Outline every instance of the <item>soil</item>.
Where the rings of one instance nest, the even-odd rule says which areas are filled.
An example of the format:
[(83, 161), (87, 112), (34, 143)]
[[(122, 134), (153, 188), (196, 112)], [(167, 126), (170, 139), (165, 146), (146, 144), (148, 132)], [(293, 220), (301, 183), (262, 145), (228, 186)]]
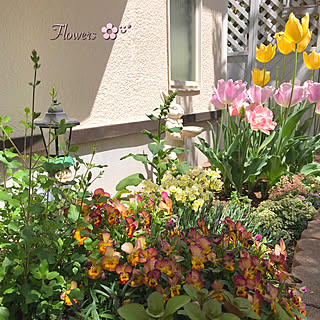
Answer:
[[(261, 190), (261, 185), (259, 185), (251, 192), (248, 191), (248, 186), (246, 182), (243, 187), (242, 196), (246, 196), (252, 201), (251, 203), (252, 207), (258, 207), (261, 202), (267, 199), (268, 198), (263, 198), (260, 190)], [(223, 202), (227, 202), (232, 199), (227, 195), (223, 192), (225, 191), (223, 190), (220, 191), (215, 193), (215, 198), (220, 201)], [(235, 191), (235, 189), (231, 190), (234, 191)]]

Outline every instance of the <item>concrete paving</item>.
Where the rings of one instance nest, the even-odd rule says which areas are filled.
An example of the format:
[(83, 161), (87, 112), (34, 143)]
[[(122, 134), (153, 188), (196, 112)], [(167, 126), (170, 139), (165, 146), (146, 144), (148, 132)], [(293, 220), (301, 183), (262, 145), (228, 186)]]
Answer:
[(320, 210), (309, 223), (307, 229), (302, 234), (300, 239), (297, 244), (293, 261), (293, 266), (292, 273), (302, 281), (301, 285), (307, 289), (307, 292), (302, 295), (302, 299), (306, 305), (307, 317), (308, 320), (320, 320)]

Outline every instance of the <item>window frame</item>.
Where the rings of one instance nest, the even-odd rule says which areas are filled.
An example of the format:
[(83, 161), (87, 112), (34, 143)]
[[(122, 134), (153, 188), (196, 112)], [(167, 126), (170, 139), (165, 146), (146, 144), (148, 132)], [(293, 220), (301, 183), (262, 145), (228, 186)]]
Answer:
[(201, 22), (202, 4), (202, 0), (194, 0), (195, 2), (195, 56), (195, 81), (191, 81), (171, 80), (171, 52), (170, 21), (170, 2), (175, 0), (167, 0), (167, 15), (168, 49), (168, 74), (169, 90), (188, 91), (200, 91), (201, 75)]

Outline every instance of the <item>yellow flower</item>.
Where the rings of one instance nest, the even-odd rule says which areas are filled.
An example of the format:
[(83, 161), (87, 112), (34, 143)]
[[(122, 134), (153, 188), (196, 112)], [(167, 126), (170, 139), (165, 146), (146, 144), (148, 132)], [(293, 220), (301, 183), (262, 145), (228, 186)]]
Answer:
[(277, 46), (280, 52), (280, 53), (285, 54), (285, 55), (290, 53), (294, 50), (294, 46), (292, 44), (285, 36), (283, 32), (279, 33), (276, 33), (274, 37), (277, 39)]
[(257, 46), (256, 51), (256, 58), (259, 62), (266, 63), (270, 61), (274, 56), (275, 55), (276, 45), (273, 46), (270, 44), (267, 46), (261, 43), (259, 49)]
[(270, 72), (268, 71), (265, 72), (265, 78), (263, 82), (264, 72), (264, 70), (260, 70), (256, 68), (254, 68), (254, 71), (251, 71), (253, 82), (254, 84), (262, 87), (263, 86), (267, 84), (270, 80)]
[(314, 49), (309, 56), (305, 51), (303, 54), (303, 59), (305, 64), (307, 68), (311, 70), (315, 70), (320, 68), (320, 53), (316, 53)]
[(300, 25), (299, 19), (297, 19), (293, 13), (291, 13), (287, 22), (285, 26), (285, 30), (284, 33), (287, 39), (291, 42), (295, 44), (296, 44), (303, 40), (306, 35), (307, 37), (307, 35), (309, 31), (309, 16), (308, 12), (301, 20), (301, 24)]
[(298, 53), (300, 53), (304, 51), (307, 47), (311, 40), (311, 36), (312, 32), (310, 30), (305, 37), (297, 44), (297, 49)]

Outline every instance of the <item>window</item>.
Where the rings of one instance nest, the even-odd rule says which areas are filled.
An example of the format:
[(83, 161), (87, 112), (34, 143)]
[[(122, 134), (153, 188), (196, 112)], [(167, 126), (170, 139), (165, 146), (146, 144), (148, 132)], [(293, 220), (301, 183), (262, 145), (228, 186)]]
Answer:
[(169, 20), (168, 26), (169, 32), (169, 74), (170, 88), (177, 89), (200, 89), (200, 16), (201, 0), (168, 0)]

